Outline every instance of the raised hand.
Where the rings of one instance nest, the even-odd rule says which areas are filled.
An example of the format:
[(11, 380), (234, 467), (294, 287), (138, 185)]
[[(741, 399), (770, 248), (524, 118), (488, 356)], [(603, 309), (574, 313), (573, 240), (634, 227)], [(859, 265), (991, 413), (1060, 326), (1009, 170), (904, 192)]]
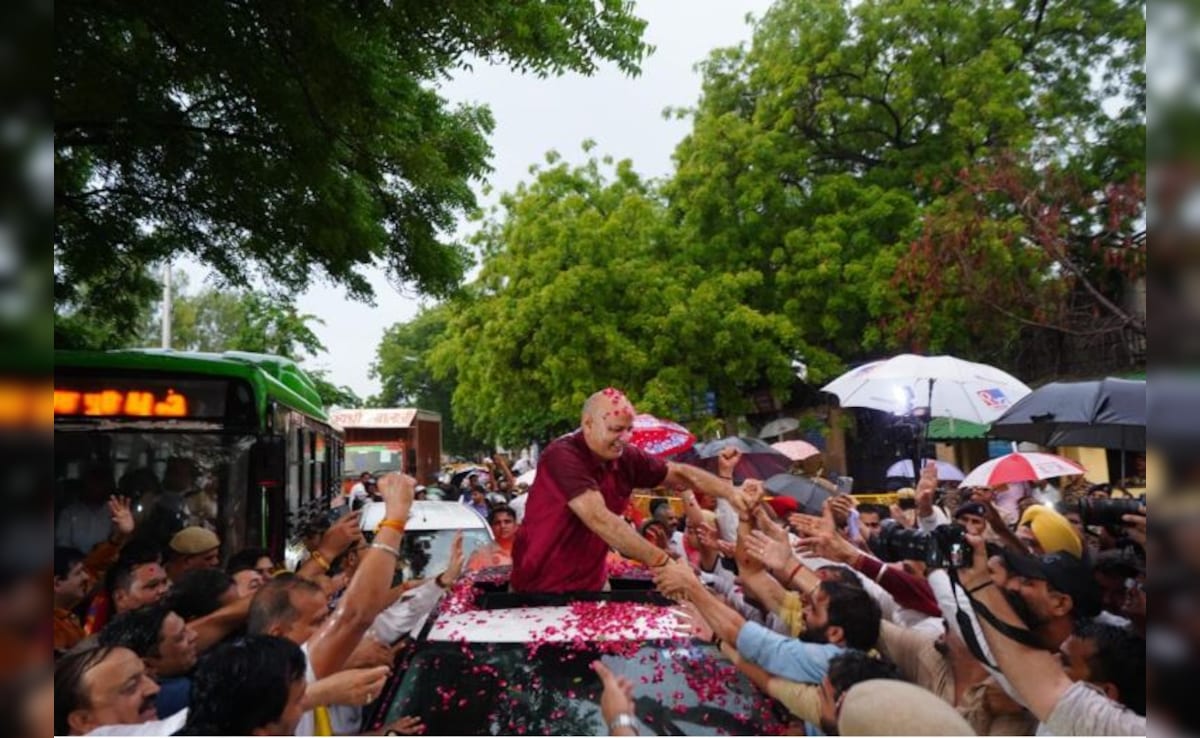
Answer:
[(854, 509), (855, 505), (854, 499), (849, 495), (838, 495), (827, 499), (827, 504), (832, 509), (833, 515), (833, 519), (837, 528), (841, 528), (848, 524), (850, 513)]
[(746, 552), (753, 559), (759, 562), (772, 571), (779, 571), (784, 570), (795, 560), (790, 546), (786, 540), (781, 541), (771, 537), (762, 531), (756, 531), (751, 532), (745, 543)]
[(391, 472), (381, 476), (378, 481), (378, 488), (386, 506), (386, 514), (389, 519), (406, 520), (413, 501), (416, 483), (414, 477), (398, 472)]
[(719, 476), (727, 478), (732, 478), (734, 470), (742, 457), (742, 451), (733, 447), (725, 447), (720, 453), (718, 457), (718, 472)]
[(793, 513), (788, 516), (789, 525), (801, 536), (810, 536), (819, 533), (821, 530), (822, 521), (820, 517), (810, 515), (802, 513)]
[(765, 495), (765, 489), (762, 482), (756, 479), (746, 479), (742, 486), (742, 491), (747, 503), (747, 512), (754, 510), (761, 502)]
[(755, 518), (758, 528), (765, 533), (771, 538), (775, 540), (784, 542), (785, 544), (789, 542), (788, 534), (786, 530), (776, 522), (770, 518), (763, 506), (759, 506), (755, 511)]
[(921, 471), (916, 490), (916, 499), (918, 512), (921, 518), (927, 517), (933, 513), (933, 503), (938, 481), (936, 463), (929, 459)]
[(114, 530), (122, 537), (127, 538), (133, 533), (135, 526), (131, 503), (128, 497), (114, 495), (109, 497), (107, 504), (110, 514)]
[(707, 523), (703, 523), (696, 526), (696, 530), (697, 536), (702, 552), (713, 551), (719, 551), (719, 546), (720, 540), (719, 535), (715, 527)]
[(463, 534), (460, 530), (455, 536), (452, 542), (449, 559), (446, 570), (442, 574), (438, 576), (438, 582), (446, 588), (452, 586), (457, 579), (461, 576), (465, 562), (463, 540)]
[(329, 550), (338, 552), (334, 555), (339, 555), (347, 549), (350, 545), (361, 541), (362, 537), (360, 525), (361, 517), (361, 511), (355, 511), (344, 516), (334, 523), (322, 536), (320, 546)]

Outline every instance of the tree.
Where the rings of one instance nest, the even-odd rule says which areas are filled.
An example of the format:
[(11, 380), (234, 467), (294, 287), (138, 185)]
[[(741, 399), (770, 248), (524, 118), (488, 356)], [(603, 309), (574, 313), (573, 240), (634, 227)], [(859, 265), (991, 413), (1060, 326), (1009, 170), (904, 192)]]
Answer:
[(208, 2), (186, 4), (71, 0), (56, 6), (54, 240), (56, 302), (65, 313), (106, 315), (133, 329), (149, 286), (143, 268), (182, 253), (197, 258), (233, 286), (248, 287), (257, 276), (279, 292), (298, 293), (316, 277), (344, 285), (353, 298), (369, 301), (372, 292), (360, 268), (382, 263), (393, 278), (431, 294), (446, 294), (459, 284), (469, 258), (465, 250), (440, 236), (476, 204), (469, 184), (487, 174), (492, 115), (483, 106), (450, 107), (435, 89), (438, 80), (468, 66), (470, 57), (542, 75), (592, 71), (604, 60), (633, 75), (648, 48), (641, 40), (644, 26), (627, 0), (569, 0), (506, 4), (461, 0), (434, 3)]
[[(1144, 168), (1144, 6), (1124, 0), (1003, 0), (927, 3), (916, 0), (780, 0), (756, 25), (751, 46), (715, 51), (703, 66), (703, 95), (693, 115), (693, 131), (676, 150), (677, 171), (666, 190), (673, 218), (684, 231), (692, 262), (712, 271), (758, 270), (764, 286), (749, 296), (749, 305), (765, 315), (783, 315), (796, 327), (798, 348), (817, 383), (841, 370), (848, 361), (911, 345), (880, 321), (912, 315), (966, 335), (951, 305), (896, 300), (894, 276), (899, 261), (922, 232), (922, 215), (937, 204), (955, 175), (1005, 152), (1017, 152), (1041, 170), (1053, 163), (1096, 192)], [(988, 221), (1002, 221), (1010, 216), (1002, 207), (986, 212)]]
[[(296, 360), (326, 352), (325, 347), (309, 325), (324, 323), (314, 315), (299, 313), (288, 298), (245, 290), (229, 290), (209, 286), (192, 295), (187, 293), (188, 283), (183, 272), (176, 272), (172, 279), (175, 293), (172, 303), (171, 319), (172, 348), (188, 351), (215, 352), (234, 350), (281, 355)], [(140, 344), (157, 345), (161, 331), (162, 314), (160, 310), (147, 318), (140, 332)]]
[(689, 262), (660, 195), (623, 160), (608, 174), (595, 159), (578, 169), (566, 166), (552, 153), (546, 158), (550, 167), (501, 198), (501, 208), (486, 222), (475, 240), (486, 258), (477, 282), (451, 303), (453, 315), (429, 359), (436, 378), (454, 381), (453, 417), (476, 434), (506, 444), (545, 438), (574, 427), (584, 400), (591, 393), (610, 384), (623, 388), (644, 411), (675, 417), (690, 414), (698, 396), (710, 389), (718, 393), (723, 413), (731, 416), (746, 410), (746, 391), (765, 385), (783, 391), (791, 383), (791, 330), (783, 319), (762, 315), (745, 304), (747, 295), (762, 287), (763, 275), (749, 270), (710, 274)]
[(323, 404), (327, 408), (335, 407), (344, 408), (359, 408), (364, 406), (364, 402), (352, 389), (345, 385), (337, 385), (331, 380), (327, 371), (307, 369), (306, 372), (315, 385)]
[(436, 378), (429, 362), (431, 350), (445, 335), (451, 315), (451, 304), (443, 303), (423, 310), (410, 322), (393, 324), (385, 333), (377, 349), (376, 359), (371, 366), (371, 376), (380, 380), (382, 385), (380, 394), (370, 400), (370, 405), (377, 407), (417, 407), (438, 412), (443, 418), (443, 441), (446, 452), (467, 457), (492, 450), (487, 437), (472, 435), (454, 417), (451, 402), (455, 389), (453, 380)]
[[(899, 262), (891, 282), (896, 307), (880, 324), (896, 341), (936, 352), (973, 352), (1011, 357), (1013, 345), (1032, 328), (1080, 337), (1129, 332), (1145, 340), (1146, 316), (1129, 307), (1126, 294), (1146, 275), (1144, 191), (1139, 174), (1093, 193), (1071, 173), (1055, 169), (1039, 170), (1008, 155), (961, 172), (946, 188), (946, 194), (924, 215), (922, 232)], [(1009, 218), (995, 218), (997, 212), (1008, 212)], [(915, 319), (923, 315), (937, 316), (936, 320)]]

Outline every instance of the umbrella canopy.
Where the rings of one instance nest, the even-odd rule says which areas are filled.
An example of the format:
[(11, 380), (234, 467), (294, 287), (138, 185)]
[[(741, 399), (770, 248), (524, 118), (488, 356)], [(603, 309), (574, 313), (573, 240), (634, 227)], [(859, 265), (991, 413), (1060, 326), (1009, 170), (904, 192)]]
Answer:
[(849, 371), (823, 387), (824, 391), (837, 395), (842, 406), (871, 408), (900, 415), (912, 415), (917, 408), (928, 407), (928, 416), (952, 418), (978, 423), (990, 423), (1031, 392), (1026, 385), (1011, 375), (988, 365), (970, 362), (950, 356), (926, 356), (903, 354), (886, 360), (873, 362)]
[(1069, 476), (1085, 474), (1085, 470), (1073, 461), (1057, 455), (1043, 453), (1017, 452), (990, 460), (973, 469), (960, 483), (960, 487), (992, 487), (1011, 483), (1035, 481), (1061, 476)]
[(787, 456), (794, 461), (801, 461), (820, 453), (819, 449), (811, 444), (804, 441), (794, 440), (770, 444), (773, 448)]
[(764, 479), (790, 470), (792, 460), (762, 440), (737, 436), (733, 436), (697, 445), (693, 450), (695, 457), (687, 454), (676, 459), (699, 466), (713, 473), (717, 472), (717, 457), (726, 447), (735, 447), (743, 453), (733, 473), (735, 483), (749, 478)]
[(695, 444), (695, 436), (682, 425), (646, 414), (636, 416), (632, 427), (630, 443), (651, 455), (665, 457), (686, 451)]
[(764, 426), (759, 433), (759, 437), (763, 439), (775, 438), (798, 429), (800, 425), (799, 421), (794, 418), (780, 418), (769, 422)]
[(1007, 412), (992, 423), (990, 434), (1000, 438), (1031, 442), (1046, 446), (1085, 446), (1138, 451), (1146, 449), (1146, 381), (1108, 378), (1101, 380), (1081, 382), (1054, 382), (1039, 388), (1018, 402)]
[(798, 503), (800, 511), (812, 515), (822, 515), (824, 501), (832, 495), (809, 478), (784, 473), (775, 475), (767, 479), (764, 486), (769, 493), (794, 499)]
[[(934, 460), (937, 467), (938, 481), (961, 481), (964, 477), (964, 473), (957, 467), (951, 463), (939, 460)], [(887, 469), (886, 477), (907, 478), (916, 480), (917, 475), (913, 470), (913, 461), (909, 459), (903, 459), (893, 464)], [(921, 461), (922, 468), (928, 460), (928, 459)]]

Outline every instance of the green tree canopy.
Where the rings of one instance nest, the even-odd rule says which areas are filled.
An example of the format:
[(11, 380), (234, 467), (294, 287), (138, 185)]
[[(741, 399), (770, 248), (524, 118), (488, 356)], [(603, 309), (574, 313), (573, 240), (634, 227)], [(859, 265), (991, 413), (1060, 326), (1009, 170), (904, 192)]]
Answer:
[[(1016, 152), (1038, 169), (1053, 162), (1096, 190), (1144, 168), (1144, 5), (1126, 0), (1001, 0), (926, 3), (919, 0), (780, 0), (757, 24), (750, 46), (717, 51), (703, 65), (703, 95), (693, 114), (694, 129), (676, 150), (677, 171), (667, 190), (673, 219), (681, 225), (692, 262), (713, 272), (757, 270), (764, 281), (748, 303), (766, 315), (784, 315), (798, 331), (798, 344), (816, 382), (828, 378), (848, 361), (890, 348), (909, 347), (886, 323), (913, 314), (914, 303), (897, 299), (893, 278), (899, 262), (922, 232), (921, 215), (947, 193), (945, 185), (963, 170), (1004, 152)], [(985, 215), (1000, 222), (1012, 214), (998, 202)], [(916, 320), (943, 320), (936, 303)]]
[(280, 290), (297, 294), (316, 277), (344, 285), (353, 298), (369, 300), (372, 294), (361, 268), (383, 265), (394, 279), (432, 294), (445, 294), (458, 285), (470, 257), (441, 235), (476, 204), (469, 184), (488, 173), (490, 114), (484, 107), (448, 105), (436, 84), (472, 58), (542, 75), (593, 71), (599, 61), (611, 61), (627, 73), (636, 73), (648, 48), (641, 39), (644, 26), (627, 0), (556, 0), (534, 3), (501, 3), (461, 0), (431, 3), (213, 2), (177, 4), (136, 0), (116, 3), (70, 0), (56, 5), (55, 102), (55, 299), (61, 313), (110, 315), (118, 325), (134, 327), (152, 285), (143, 267), (183, 253), (199, 260), (235, 286), (248, 286), (256, 276)]
[(548, 168), (501, 199), (501, 210), (483, 226), (476, 240), (486, 257), (479, 279), (463, 297), (451, 303), (453, 314), (430, 359), (436, 377), (454, 381), (453, 416), (478, 436), (510, 444), (573, 428), (586, 396), (610, 384), (626, 390), (642, 410), (670, 417), (690, 415), (698, 395), (715, 390), (726, 415), (744, 411), (747, 390), (768, 386), (783, 390), (791, 383), (792, 332), (785, 319), (763, 315), (748, 306), (748, 296), (763, 285), (763, 274), (750, 270), (710, 273), (688, 261), (660, 196), (623, 160), (607, 174), (595, 159), (578, 169), (566, 166), (551, 153)]
[[(289, 299), (249, 290), (229, 290), (209, 286), (189, 295), (187, 277), (180, 271), (171, 277), (175, 293), (172, 300), (171, 323), (172, 347), (178, 350), (212, 352), (235, 350), (280, 355), (296, 360), (326, 352), (326, 348), (313, 331), (309, 324), (324, 324), (317, 316), (299, 313)], [(149, 316), (141, 329), (139, 338), (142, 345), (156, 345), (161, 335), (162, 315), (160, 311)]]
[(443, 443), (445, 452), (465, 456), (491, 451), (492, 446), (485, 437), (472, 436), (454, 417), (451, 404), (455, 386), (453, 380), (436, 378), (430, 365), (430, 353), (435, 345), (444, 338), (451, 315), (451, 304), (445, 303), (422, 310), (412, 321), (395, 324), (387, 330), (378, 347), (376, 358), (371, 367), (371, 376), (380, 380), (382, 385), (379, 395), (370, 399), (372, 407), (417, 407), (441, 413), (443, 421)]

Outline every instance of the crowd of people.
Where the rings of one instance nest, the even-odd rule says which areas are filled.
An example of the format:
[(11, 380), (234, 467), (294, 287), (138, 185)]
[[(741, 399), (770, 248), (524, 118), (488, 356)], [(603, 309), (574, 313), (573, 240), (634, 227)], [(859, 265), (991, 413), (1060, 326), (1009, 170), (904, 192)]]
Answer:
[[(398, 647), (423, 624), (447, 590), (467, 571), (511, 564), (511, 590), (536, 593), (604, 590), (617, 560), (645, 567), (659, 591), (680, 602), (685, 632), (713, 645), (792, 717), (796, 733), (819, 734), (1137, 735), (1146, 733), (1146, 512), (1143, 504), (1095, 523), (1109, 489), (1066, 488), (1053, 502), (1032, 492), (1004, 511), (994, 489), (940, 490), (933, 464), (922, 470), (909, 509), (856, 504), (852, 495), (832, 495), (819, 515), (806, 514), (788, 497), (769, 497), (756, 479), (732, 483), (738, 452), (722, 453), (714, 473), (652, 457), (627, 443), (634, 409), (621, 394), (608, 390), (588, 400), (579, 429), (544, 450), (532, 489), (518, 490), (509, 472), (465, 478), (458, 490), (442, 485), (435, 495), (476, 509), (491, 525), (496, 543), (467, 558), (459, 537), (445, 570), (430, 578), (392, 586), (409, 510), (430, 491), (401, 473), (365, 478), (339, 504), (347, 512), (334, 523), (306, 531), (306, 556), (289, 572), (261, 548), (224, 553), (217, 535), (201, 526), (179, 529), (162, 551), (141, 540), (128, 499), (109, 498), (110, 535), (87, 550), (59, 545), (54, 556), (53, 732), (62, 735), (363, 735), (363, 707), (377, 700), (395, 665)], [(638, 733), (630, 684), (597, 662), (603, 715), (613, 735)], [(369, 542), (361, 533), (355, 499), (383, 503), (385, 516)], [(414, 734), (424, 731), (418, 715), (378, 728), (375, 733)], [(664, 490), (642, 517), (629, 504), (635, 489)]]

